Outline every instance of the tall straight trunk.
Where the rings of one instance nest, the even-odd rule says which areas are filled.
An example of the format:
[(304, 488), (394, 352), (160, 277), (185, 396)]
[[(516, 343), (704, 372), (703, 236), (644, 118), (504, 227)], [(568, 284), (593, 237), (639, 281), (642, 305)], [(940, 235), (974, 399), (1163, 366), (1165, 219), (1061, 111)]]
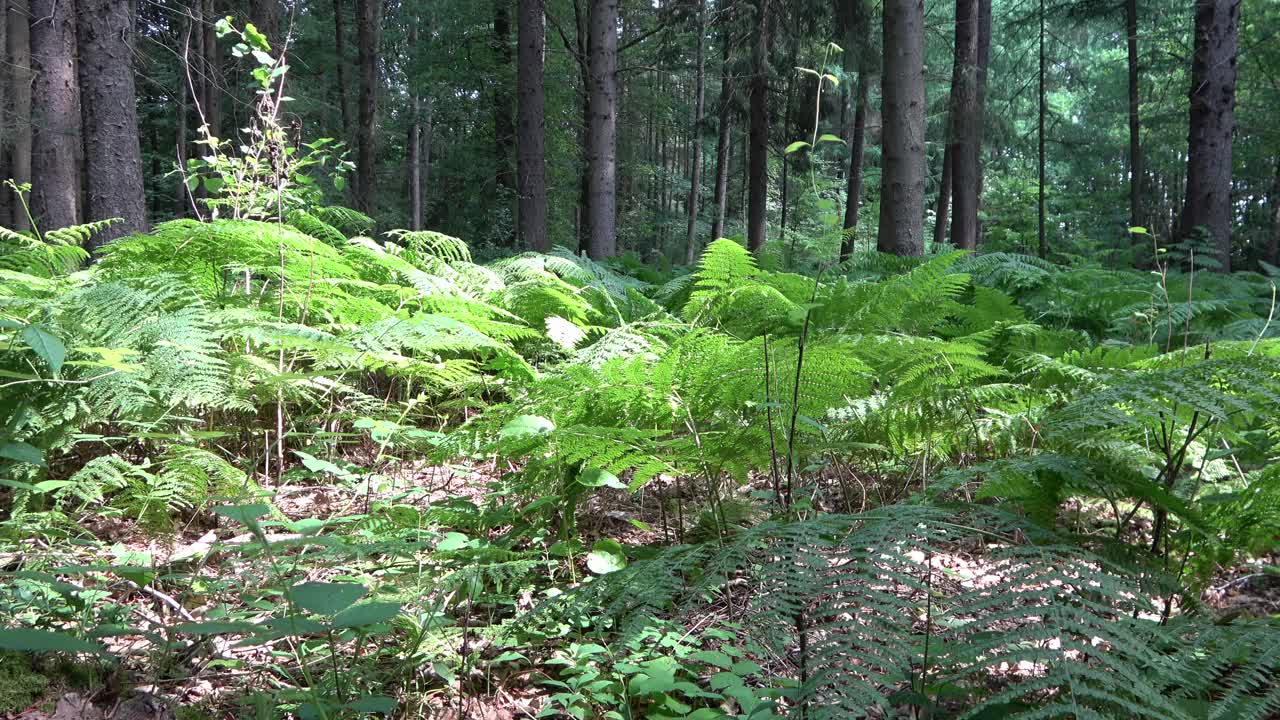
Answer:
[(518, 0), (518, 102), (517, 181), (519, 198), (518, 219), (520, 242), (524, 248), (541, 252), (549, 251), (545, 147), (545, 94), (544, 77), (545, 55), (545, 23), (544, 0)]
[[(11, 169), (10, 142), (12, 135), (12, 124), (8, 101), (12, 86), (7, 58), (7, 28), (9, 20), (6, 2), (5, 6), (0, 6), (0, 136), (3, 140), (0, 144), (0, 178), (7, 178)], [(0, 190), (0, 226), (11, 229), (15, 205), (8, 191)]]
[(954, 183), (954, 171), (956, 156), (956, 149), (953, 143), (949, 141), (945, 145), (937, 199), (933, 240), (936, 245), (940, 245), (946, 241), (952, 198), (952, 191)]
[[(781, 174), (780, 183), (781, 193), (780, 242), (785, 246), (789, 212), (790, 196), (789, 188), (790, 180), (790, 154), (784, 153), (781, 159)], [(785, 142), (791, 143), (792, 121), (792, 107), (794, 95), (795, 71), (793, 70), (788, 75), (783, 112), (783, 137)], [(793, 41), (787, 68), (796, 68), (798, 59), (798, 48)]]
[(698, 0), (698, 13), (696, 51), (695, 55), (696, 69), (694, 97), (694, 117), (691, 130), (690, 189), (686, 205), (687, 217), (685, 256), (685, 264), (692, 264), (697, 256), (698, 248), (696, 229), (699, 211), (702, 174), (702, 149), (701, 134), (704, 121), (705, 101), (705, 47), (706, 25), (706, 0)]
[(351, 122), (348, 83), (346, 75), (347, 60), (346, 43), (345, 12), (342, 0), (333, 0), (335, 40), (336, 68), (336, 78), (338, 89), (340, 111), (344, 141), (350, 142), (351, 134)]
[(980, 217), (984, 185), (985, 106), (991, 42), (992, 14), (992, 0), (978, 0), (977, 81), (977, 104), (975, 121), (976, 137), (972, 151), (975, 155), (974, 166), (977, 176), (976, 182), (977, 204), (979, 215), (976, 232), (976, 242), (981, 245), (983, 234), (983, 225)]
[(590, 71), (589, 102), (589, 144), (587, 148), (588, 180), (587, 217), (589, 232), (588, 255), (594, 259), (608, 258), (616, 254), (616, 242), (617, 54), (618, 0), (592, 0), (589, 18), (589, 67)]
[(91, 219), (118, 218), (122, 221), (93, 236), (90, 244), (92, 249), (121, 236), (144, 232), (148, 228), (136, 107), (137, 103), (132, 63), (133, 21), (128, 5), (111, 0), (78, 0), (79, 65), (84, 118), (85, 161), (87, 170), (87, 217)]
[(214, 0), (204, 0), (203, 4), (202, 47), (204, 52), (202, 77), (203, 96), (201, 100), (205, 120), (211, 135), (221, 138), (222, 115), (221, 52), (216, 36), (215, 25), (219, 17)]
[(717, 239), (724, 236), (725, 221), (727, 212), (729, 171), (732, 146), (731, 128), (734, 88), (731, 70), (731, 18), (725, 18), (722, 33), (722, 53), (720, 94), (719, 99), (715, 191), (716, 214), (711, 239)]
[(1232, 217), (1230, 192), (1232, 171), (1232, 139), (1235, 127), (1234, 109), (1240, 0), (1195, 0), (1195, 35), (1190, 103), (1186, 192), (1179, 232), (1184, 238), (1203, 226), (1212, 238), (1221, 272), (1230, 272), (1232, 241), (1231, 229)]
[(753, 74), (750, 85), (750, 111), (747, 226), (748, 248), (754, 252), (761, 250), (766, 242), (767, 228), (769, 125), (768, 98), (769, 94), (769, 74), (768, 59), (770, 46), (769, 27), (769, 0), (755, 0), (756, 19), (755, 46), (753, 52)]
[(185, 178), (187, 150), (189, 90), (187, 78), (189, 69), (192, 28), (192, 18), (185, 14), (182, 19), (183, 36), (181, 47), (181, 76), (178, 82), (178, 93), (177, 112), (174, 143), (174, 156), (179, 170), (174, 188), (175, 192), (173, 211), (175, 217), (181, 218), (187, 216), (188, 200), (188, 189)]
[(357, 0), (358, 67), (360, 72), (357, 168), (357, 193), (356, 200), (358, 209), (370, 216), (376, 212), (375, 164), (376, 160), (379, 31), (382, 0)]
[[(416, 88), (410, 88), (410, 119), (406, 143), (407, 147), (407, 159), (408, 178), (407, 189), (410, 212), (410, 229), (415, 231), (423, 229), (422, 185), (420, 152), (422, 143), (421, 100)], [(413, 52), (418, 46), (420, 20), (416, 17), (411, 17), (408, 35), (409, 51)]]
[(847, 178), (847, 193), (840, 256), (841, 261), (847, 260), (853, 254), (864, 180), (865, 139), (866, 119), (868, 108), (870, 79), (865, 71), (859, 71), (858, 75), (853, 124), (849, 145), (850, 149), (850, 160)]
[(925, 176), (924, 136), (925, 122), (923, 59), (923, 0), (885, 0), (883, 26), (882, 137), (881, 210), (877, 241), (879, 251), (906, 256), (923, 255), (923, 219)]
[(1271, 222), (1269, 244), (1267, 256), (1267, 262), (1274, 266), (1280, 266), (1280, 159), (1277, 159), (1274, 179), (1268, 199), (1268, 204)]
[(282, 44), (280, 24), (281, 11), (280, 0), (249, 0), (249, 13), (250, 21), (254, 23), (258, 30), (267, 37), (269, 42), (274, 44), (278, 43)]
[(590, 173), (589, 152), (592, 128), (590, 102), (591, 98), (590, 40), (589, 25), (591, 9), (589, 5), (584, 9), (581, 2), (592, 2), (592, 0), (573, 0), (576, 35), (574, 53), (577, 60), (579, 75), (581, 114), (581, 124), (579, 130), (579, 146), (582, 150), (581, 171), (579, 177), (579, 193), (576, 216), (576, 225), (579, 255), (588, 253), (590, 242), (589, 206), (590, 202)]
[(77, 80), (75, 70), (76, 39), (74, 5), (67, 0), (32, 0), (31, 46), (32, 68), (35, 75), (32, 93), (33, 136), (31, 201), (33, 213), (43, 230), (51, 230), (77, 224), (79, 173), (76, 158), (80, 135), (80, 117), (77, 99)]
[(495, 155), (494, 178), (496, 187), (515, 190), (515, 183), (511, 160), (512, 149), (516, 141), (516, 130), (512, 119), (511, 100), (508, 88), (508, 79), (512, 61), (510, 0), (493, 0), (494, 18), (492, 44), (496, 66), (493, 99), (493, 111), (495, 142), (494, 149)]
[[(13, 139), (9, 156), (9, 175), (17, 184), (30, 183), (32, 179), (32, 85), (30, 31), (30, 14), (27, 0), (8, 0), (6, 31), (10, 87), (12, 98), (12, 117)], [(15, 196), (12, 200), (13, 215), (11, 228), (22, 231), (30, 229), (29, 219)]]
[(979, 14), (978, 0), (956, 0), (955, 68), (951, 96), (951, 126), (952, 140), (951, 193), (953, 206), (951, 216), (951, 240), (959, 249), (976, 250), (978, 227), (978, 162), (980, 135), (979, 125), (978, 68)]
[(1130, 184), (1129, 190), (1130, 212), (1130, 222), (1132, 226), (1145, 226), (1145, 219), (1142, 207), (1142, 187), (1144, 176), (1143, 159), (1140, 142), (1140, 111), (1139, 76), (1137, 38), (1137, 0), (1126, 0), (1125, 5), (1127, 48), (1128, 94), (1129, 164)]
[(1045, 0), (1039, 0), (1039, 27), (1038, 50), (1039, 55), (1038, 76), (1038, 208), (1037, 216), (1038, 228), (1038, 254), (1041, 259), (1047, 258), (1048, 250), (1046, 231), (1046, 163), (1045, 140), (1046, 101), (1045, 82), (1046, 63), (1045, 44)]

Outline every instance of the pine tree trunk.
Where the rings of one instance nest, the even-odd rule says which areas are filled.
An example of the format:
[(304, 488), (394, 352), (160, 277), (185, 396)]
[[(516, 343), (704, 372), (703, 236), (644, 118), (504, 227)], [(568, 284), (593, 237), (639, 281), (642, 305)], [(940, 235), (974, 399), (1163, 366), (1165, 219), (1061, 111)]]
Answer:
[[(9, 155), (9, 176), (19, 184), (31, 182), (33, 138), (32, 133), (32, 83), (29, 9), (27, 0), (8, 0), (6, 29), (10, 88), (12, 98), (12, 117), (13, 139)], [(30, 230), (30, 222), (18, 199), (11, 196), (11, 205), (13, 209), (12, 228), (21, 231)], [(4, 188), (6, 194), (12, 192)]]
[(975, 119), (976, 139), (972, 151), (975, 155), (974, 165), (977, 175), (976, 186), (979, 217), (976, 230), (976, 242), (981, 245), (984, 232), (980, 214), (981, 212), (984, 182), (985, 107), (991, 40), (992, 16), (992, 0), (978, 0), (979, 17), (978, 21), (977, 62), (977, 114)]
[(250, 19), (261, 33), (266, 36), (270, 44), (283, 46), (284, 38), (280, 36), (281, 30), (280, 25), (281, 11), (280, 0), (249, 0), (249, 13)]
[(953, 206), (951, 216), (951, 240), (959, 249), (976, 250), (978, 226), (978, 150), (979, 139), (978, 57), (979, 15), (978, 0), (956, 0), (956, 27), (953, 82), (951, 94), (951, 196)]
[(382, 0), (357, 0), (358, 65), (360, 76), (357, 163), (357, 189), (356, 202), (359, 210), (371, 216), (376, 213), (376, 179), (375, 168), (376, 158), (379, 33)]
[(1137, 0), (1125, 0), (1127, 47), (1129, 152), (1130, 194), (1130, 226), (1144, 226), (1146, 222), (1142, 208), (1142, 188), (1144, 176), (1143, 159), (1140, 142), (1140, 105), (1137, 36)]
[(1045, 78), (1046, 68), (1045, 31), (1045, 0), (1039, 0), (1039, 27), (1038, 50), (1039, 57), (1038, 74), (1038, 208), (1037, 216), (1038, 240), (1038, 256), (1042, 259), (1046, 259), (1048, 254), (1048, 245), (1046, 231), (1046, 160), (1045, 137), (1046, 113), (1046, 83)]
[(35, 75), (32, 93), (33, 140), (31, 208), (41, 229), (46, 231), (78, 224), (79, 170), (76, 161), (77, 148), (80, 138), (80, 116), (77, 101), (77, 82), (74, 64), (76, 45), (74, 6), (69, 0), (32, 0), (31, 46), (32, 68)]
[(215, 25), (219, 17), (214, 0), (204, 0), (202, 13), (203, 21), (202, 30), (203, 66), (203, 96), (201, 100), (205, 121), (211, 135), (221, 138), (223, 93), (221, 85), (222, 55), (216, 36)]
[(187, 216), (188, 200), (188, 189), (185, 176), (187, 152), (189, 91), (188, 80), (192, 26), (191, 17), (184, 15), (182, 19), (183, 35), (181, 50), (181, 59), (180, 76), (178, 82), (178, 102), (175, 133), (175, 157), (179, 170), (174, 188), (175, 192), (173, 211), (175, 217), (181, 218)]
[(753, 74), (750, 86), (750, 125), (747, 214), (748, 249), (756, 253), (763, 248), (767, 238), (769, 123), (768, 101), (769, 91), (769, 0), (755, 0), (756, 18), (755, 46), (753, 53)]
[(336, 72), (343, 137), (344, 142), (350, 142), (351, 136), (351, 122), (348, 83), (346, 75), (347, 60), (346, 43), (345, 14), (342, 0), (333, 0), (335, 39)]
[(941, 175), (938, 191), (933, 238), (935, 245), (942, 245), (946, 240), (952, 200), (952, 191), (954, 183), (954, 173), (956, 150), (953, 143), (948, 142), (944, 150)]
[(731, 68), (731, 18), (725, 18), (722, 33), (722, 49), (721, 80), (718, 115), (718, 129), (715, 192), (716, 216), (711, 236), (713, 240), (723, 237), (727, 212), (729, 171), (732, 148), (731, 126), (734, 89)]
[(548, 219), (545, 148), (545, 94), (544, 77), (545, 55), (545, 27), (544, 0), (518, 0), (518, 103), (517, 178), (519, 198), (518, 222), (521, 247), (543, 253), (550, 249), (547, 225)]
[(1237, 34), (1240, 0), (1197, 0), (1195, 4), (1195, 35), (1190, 104), (1186, 192), (1179, 233), (1186, 238), (1199, 228), (1205, 228), (1212, 238), (1221, 272), (1230, 272), (1231, 266), (1232, 235), (1231, 181), (1232, 171), (1232, 140), (1235, 127), (1234, 107), (1235, 101)]
[[(7, 45), (8, 33), (7, 29), (9, 20), (7, 2), (0, 9), (0, 178), (9, 178), (11, 167), (10, 143), (13, 136), (12, 117), (9, 111), (9, 96), (12, 86), (10, 68), (7, 62)], [(15, 208), (9, 191), (0, 187), (0, 227), (12, 228), (12, 221)]]
[(516, 189), (511, 160), (512, 149), (516, 141), (516, 131), (512, 119), (511, 100), (508, 88), (508, 81), (512, 61), (511, 36), (510, 0), (493, 0), (494, 17), (492, 45), (496, 66), (493, 97), (493, 111), (495, 140), (494, 153), (495, 160), (494, 173), (495, 186), (509, 191)]
[(122, 218), (119, 222), (91, 238), (90, 244), (93, 249), (120, 236), (143, 232), (148, 228), (136, 107), (137, 103), (132, 63), (133, 21), (127, 5), (113, 0), (78, 0), (79, 64), (85, 123), (84, 132), (88, 198), (87, 215), (88, 219)]
[(853, 124), (850, 141), (850, 161), (847, 178), (847, 194), (840, 257), (841, 261), (847, 260), (853, 254), (864, 180), (865, 137), (866, 119), (868, 108), (870, 79), (865, 71), (860, 71), (858, 75)]
[(617, 97), (617, 34), (618, 0), (592, 0), (589, 17), (589, 51), (590, 85), (588, 89), (590, 130), (587, 151), (588, 178), (587, 217), (589, 232), (588, 255), (594, 259), (608, 258), (616, 254), (616, 169)]
[(696, 43), (696, 71), (694, 109), (694, 120), (691, 132), (692, 151), (690, 162), (690, 189), (687, 202), (687, 217), (685, 259), (685, 264), (692, 264), (697, 257), (698, 249), (696, 230), (700, 201), (702, 157), (701, 131), (704, 122), (705, 78), (706, 0), (698, 0), (698, 37)]
[(905, 256), (923, 255), (923, 216), (925, 177), (924, 138), (925, 120), (923, 62), (923, 0), (885, 0), (883, 29), (882, 144), (881, 209), (877, 246), (880, 251)]
[[(416, 231), (423, 229), (422, 185), (420, 152), (422, 143), (421, 100), (416, 88), (410, 88), (410, 120), (406, 142), (407, 154), (406, 160), (408, 173), (407, 191), (410, 211), (410, 229)], [(417, 47), (419, 19), (411, 16), (408, 37), (411, 52)]]

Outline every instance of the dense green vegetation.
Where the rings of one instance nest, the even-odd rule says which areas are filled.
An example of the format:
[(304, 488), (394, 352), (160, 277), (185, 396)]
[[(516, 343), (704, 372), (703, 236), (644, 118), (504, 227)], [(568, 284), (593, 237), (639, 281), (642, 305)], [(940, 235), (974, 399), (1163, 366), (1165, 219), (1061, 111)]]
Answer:
[[(502, 109), (508, 3), (484, 29), (494, 66), (461, 70), (475, 8), (455, 4), (358, 2), (360, 117), (335, 134), (346, 141), (303, 136), (323, 113), (330, 22), (343, 40), (343, 3), (248, 3), (253, 23), (214, 16), (215, 2), (156, 3), (132, 16), (99, 0), (79, 0), (78, 36), (67, 14), (32, 0), (36, 100), (54, 98), (50, 46), (59, 36), (77, 49), (85, 104), (85, 210), (42, 118), (3, 153), (47, 164), (26, 178), (15, 163), (0, 233), (0, 716), (25, 720), (138, 718), (1168, 718), (1280, 717), (1280, 225), (1267, 162), (1275, 133), (1243, 132), (1234, 176), (1231, 151), (1204, 158), (1196, 135), (1235, 131), (1192, 91), (1188, 155), (1133, 143), (1100, 118), (1120, 95), (1103, 69), (1122, 57), (1094, 33), (1121, 14), (1097, 4), (1024, 8), (975, 0), (929, 10), (928, 32), (954, 25), (954, 44), (926, 43), (914, 60), (956, 59), (945, 97), (909, 71), (923, 3), (574, 3), (576, 35), (559, 26), (560, 4), (519, 1), (522, 58), (530, 17), (551, 23), (583, 96), (530, 99), (522, 63), (519, 117), (533, 105), (548, 117), (580, 112), (584, 127), (549, 124), (537, 155), (550, 182), (529, 184), (529, 128), (521, 124), (516, 177), (504, 177), (511, 118), (472, 122), (474, 103)], [(127, 36), (85, 28), (147, 17), (138, 34), (180, 49), (142, 91), (143, 128), (173, 119), (148, 97), (182, 75), (203, 119), (188, 145), (188, 107), (177, 107), (178, 167), (105, 169), (118, 118), (104, 104), (122, 66), (96, 64)], [(1214, 85), (1196, 34), (1238, 2), (1197, 2), (1195, 19), (1156, 2), (1142, 15), (1162, 45), (1141, 78)], [(373, 138), (406, 118), (378, 121), (378, 101), (409, 107), (406, 205), (375, 199), (393, 161)], [(708, 119), (749, 98), (740, 172), (726, 164), (701, 176)], [(1040, 103), (1001, 85), (984, 102), (1010, 108), (985, 120), (968, 109), (989, 73), (1010, 75), (1035, 26)], [(430, 76), (439, 124), (458, 136), (440, 165), (417, 156)], [(696, 80), (682, 171), (660, 119), (680, 106), (683, 79)], [(1267, 70), (1268, 7), (1237, 29), (1248, 60)], [(724, 40), (722, 106), (702, 98), (712, 40)], [(769, 65), (798, 66), (770, 131)], [(1276, 98), (1264, 81), (1240, 82), (1242, 123)], [(847, 42), (882, 24), (886, 61), (901, 50), (903, 67), (877, 66), (874, 49)], [(892, 113), (941, 140), (895, 146)], [(248, 83), (230, 93), (217, 86), (225, 46)], [(237, 131), (217, 130), (209, 102), (234, 108)], [(613, 103), (612, 141), (585, 125)], [(644, 54), (643, 82), (609, 64)], [(880, 92), (883, 122), (867, 124), (869, 89)], [(1047, 126), (1070, 151), (1046, 161)], [(732, 75), (738, 51), (752, 55), (740, 88)], [(1148, 130), (1174, 133), (1161, 109)], [(1044, 23), (1072, 31), (1045, 44)]]

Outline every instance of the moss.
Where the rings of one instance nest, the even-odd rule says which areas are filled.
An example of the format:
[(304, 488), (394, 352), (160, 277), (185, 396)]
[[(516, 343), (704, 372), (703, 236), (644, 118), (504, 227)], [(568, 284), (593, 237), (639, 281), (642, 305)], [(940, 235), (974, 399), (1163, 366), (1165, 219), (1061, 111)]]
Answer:
[(34, 671), (27, 657), (19, 654), (0, 652), (0, 714), (17, 713), (27, 709), (40, 698), (49, 681), (47, 677)]

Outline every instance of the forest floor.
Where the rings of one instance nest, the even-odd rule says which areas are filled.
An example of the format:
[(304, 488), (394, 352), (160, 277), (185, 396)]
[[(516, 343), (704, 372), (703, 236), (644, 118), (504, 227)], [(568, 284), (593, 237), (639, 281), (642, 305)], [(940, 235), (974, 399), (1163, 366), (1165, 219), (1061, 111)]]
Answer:
[[(0, 717), (9, 720), (194, 720), (244, 717), (243, 699), (255, 689), (280, 689), (284, 682), (269, 672), (285, 639), (247, 644), (225, 634), (194, 641), (178, 640), (164, 628), (234, 616), (240, 621), (259, 622), (271, 616), (270, 608), (256, 614), (251, 604), (227, 605), (244, 596), (226, 592), (226, 583), (245, 588), (263, 573), (261, 537), (203, 508), (170, 529), (160, 531), (130, 518), (84, 515), (83, 527), (111, 547), (105, 558), (99, 545), (34, 545), (28, 552), (47, 560), (50, 552), (68, 572), (114, 564), (115, 573), (85, 573), (80, 588), (129, 609), (128, 627), (101, 639), (113, 656), (126, 659), (112, 674), (68, 672), (67, 667), (36, 667), (48, 677), (25, 711)], [(358, 526), (372, 507), (412, 507), (422, 514), (442, 504), (465, 502), (482, 505), (501, 469), (491, 463), (437, 466), (400, 464), (390, 486), (371, 493), (365, 488), (336, 485), (283, 485), (261, 488), (280, 514), (263, 523), (263, 537), (280, 558), (303, 555), (326, 538), (358, 541)], [(529, 649), (532, 664), (476, 684), (465, 693), (426, 692), (418, 702), (434, 718), (508, 720), (536, 717), (554, 690), (540, 682), (553, 676), (553, 671), (543, 671), (536, 647)], [(635, 499), (623, 491), (598, 493), (578, 512), (582, 536), (619, 538), (632, 547), (673, 542), (677, 518), (662, 510), (677, 488), (669, 479), (654, 483)], [(1280, 577), (1266, 569), (1280, 564), (1280, 552), (1219, 573), (1200, 600), (1221, 615), (1265, 616), (1280, 613)], [(939, 571), (938, 593), (997, 585), (1003, 570), (984, 561), (985, 548), (979, 544), (932, 555), (907, 556)], [(736, 618), (744, 609), (719, 605), (698, 609), (706, 618), (684, 618), (690, 627)], [(1035, 675), (1039, 670), (1028, 663), (1000, 668), (990, 680), (994, 687), (1006, 682), (1000, 675)], [(472, 652), (489, 641), (482, 631), (461, 636), (458, 653)], [(339, 571), (321, 563), (307, 579), (328, 580)], [(527, 592), (517, 601), (517, 613), (531, 610), (537, 601)], [(323, 532), (288, 530), (315, 519), (323, 522)], [(144, 569), (154, 574), (141, 585), (129, 574)], [(17, 566), (22, 556), (0, 557), (0, 566)], [(429, 563), (432, 549), (419, 549), (416, 562)], [(787, 673), (786, 660), (779, 657), (776, 672)], [(8, 681), (0, 665), (0, 695)]]

